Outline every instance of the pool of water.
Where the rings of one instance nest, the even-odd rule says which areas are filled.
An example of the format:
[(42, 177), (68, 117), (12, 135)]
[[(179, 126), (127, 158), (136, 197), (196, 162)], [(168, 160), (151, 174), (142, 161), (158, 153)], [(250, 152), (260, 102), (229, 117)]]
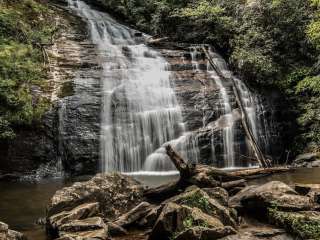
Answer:
[(71, 184), (60, 180), (51, 180), (35, 183), (13, 182), (0, 182), (0, 220), (8, 224), (11, 229), (19, 231), (25, 234), (29, 240), (46, 240), (46, 236), (44, 228), (36, 224), (37, 220), (40, 218), (45, 217), (46, 211), (46, 206), (51, 198), (57, 190)]
[(289, 185), (294, 184), (320, 184), (320, 168), (302, 168), (304, 169), (299, 169), (284, 173), (271, 175), (263, 178), (250, 181), (251, 184), (261, 184), (265, 183), (269, 181), (281, 181)]
[(157, 187), (175, 181), (179, 179), (179, 172), (175, 171), (169, 171), (167, 172), (135, 172), (126, 174), (126, 175), (131, 176), (141, 183), (142, 184), (147, 187)]

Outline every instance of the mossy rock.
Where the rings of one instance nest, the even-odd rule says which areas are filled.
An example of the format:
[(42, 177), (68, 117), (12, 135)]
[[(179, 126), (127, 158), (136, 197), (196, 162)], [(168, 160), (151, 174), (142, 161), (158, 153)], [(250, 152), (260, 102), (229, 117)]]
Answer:
[(217, 199), (213, 198), (212, 198), (204, 191), (199, 188), (195, 188), (195, 189), (188, 191), (185, 192), (168, 200), (169, 201), (180, 205), (184, 205), (188, 206), (192, 208), (198, 208), (202, 210), (204, 212), (211, 216), (217, 217), (223, 224), (231, 226), (236, 226), (236, 221), (233, 219), (229, 209), (221, 204)]
[(288, 232), (293, 233), (297, 235), (303, 239), (320, 239), (320, 212), (311, 211), (295, 212), (289, 212), (279, 211), (274, 208), (269, 208), (269, 218), (271, 222), (281, 227), (284, 227)]

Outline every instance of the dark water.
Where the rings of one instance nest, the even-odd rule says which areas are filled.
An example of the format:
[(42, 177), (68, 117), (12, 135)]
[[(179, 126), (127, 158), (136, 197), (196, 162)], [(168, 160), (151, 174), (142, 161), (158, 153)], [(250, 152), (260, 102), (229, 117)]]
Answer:
[(255, 184), (261, 184), (265, 183), (269, 181), (281, 181), (289, 185), (297, 183), (302, 184), (320, 184), (320, 168), (305, 168), (301, 169), (298, 169), (290, 172), (279, 174), (275, 174), (268, 177), (263, 178), (251, 181), (250, 183)]
[[(36, 224), (37, 219), (45, 216), (45, 210), (50, 198), (51, 198), (58, 189), (71, 185), (71, 181), (66, 182), (61, 180), (51, 180), (35, 183), (12, 183), (0, 182), (0, 220), (9, 224), (11, 229), (22, 232), (31, 240), (47, 240), (44, 228)], [(291, 172), (281, 174), (277, 174), (272, 176), (252, 181), (251, 184), (262, 184), (268, 181), (277, 180), (282, 181), (288, 184), (300, 183), (303, 184), (320, 184), (320, 168), (315, 168), (313, 169), (301, 169)], [(178, 174), (172, 174), (153, 176), (149, 174), (136, 174), (134, 177), (145, 185), (153, 187), (168, 183), (178, 179)]]
[(50, 198), (54, 195), (55, 191), (69, 184), (67, 184), (59, 179), (35, 183), (25, 183), (19, 182), (15, 183), (11, 182), (0, 182), (0, 220), (8, 224), (11, 229), (19, 231), (25, 234), (29, 240), (46, 240), (45, 229), (35, 223), (40, 218), (45, 216), (45, 210)]

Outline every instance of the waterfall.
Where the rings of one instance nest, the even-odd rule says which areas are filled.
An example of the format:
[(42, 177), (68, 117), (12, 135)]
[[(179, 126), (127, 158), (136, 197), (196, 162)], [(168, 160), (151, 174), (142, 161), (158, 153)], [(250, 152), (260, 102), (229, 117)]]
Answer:
[[(188, 123), (188, 119), (183, 119), (182, 110), (177, 100), (175, 89), (176, 76), (168, 63), (158, 51), (151, 49), (144, 44), (147, 36), (119, 23), (107, 14), (93, 9), (83, 1), (77, 0), (68, 0), (70, 8), (87, 21), (91, 40), (97, 47), (101, 66), (101, 82), (102, 100), (100, 148), (101, 156), (101, 170), (107, 172), (113, 171), (128, 172), (162, 172), (175, 170), (165, 151), (165, 145), (170, 144), (187, 160), (195, 162), (218, 162), (223, 155), (223, 162), (216, 165), (228, 168), (250, 166), (254, 155), (241, 125), (241, 113), (235, 100), (232, 81), (227, 79), (233, 79), (235, 83), (248, 118), (248, 124), (254, 136), (264, 151), (268, 150), (269, 140), (268, 123), (264, 117), (264, 110), (260, 103), (259, 98), (252, 93), (242, 81), (234, 76), (221, 56), (209, 49), (209, 55), (225, 78), (221, 78), (208, 62), (200, 46), (192, 46), (189, 50), (189, 58), (182, 57), (182, 64), (186, 65), (191, 64), (193, 73), (201, 83), (202, 87), (200, 94), (202, 109), (198, 109), (202, 114), (202, 129), (211, 129), (210, 139), (201, 139), (201, 129), (193, 129), (189, 132), (184, 121)], [(218, 104), (211, 110), (206, 98), (211, 90), (219, 92)], [(210, 154), (205, 153), (203, 159), (200, 153), (209, 149)], [(198, 137), (206, 146), (199, 146)], [(204, 79), (200, 78), (204, 74)]]
[[(233, 78), (237, 86), (238, 91), (248, 117), (249, 126), (255, 138), (262, 146), (265, 150), (268, 138), (264, 133), (266, 129), (261, 129), (260, 123), (263, 118), (261, 120), (256, 114), (261, 112), (260, 108), (263, 108), (254, 95), (241, 80), (235, 77), (229, 69), (223, 58), (218, 54), (209, 49), (209, 54), (212, 60), (218, 68), (225, 78), (223, 80), (212, 67), (208, 60), (206, 63), (208, 69), (201, 70), (199, 62), (204, 60), (206, 58), (201, 56), (202, 50), (200, 46), (190, 47), (191, 63), (195, 72), (206, 71), (210, 76), (212, 82), (207, 84), (215, 84), (219, 91), (220, 99), (220, 108), (213, 110), (218, 112), (219, 117), (214, 123), (212, 130), (211, 142), (212, 154), (212, 159), (216, 162), (215, 149), (216, 145), (215, 138), (215, 130), (221, 128), (223, 145), (223, 155), (224, 161), (223, 166), (227, 168), (242, 167), (243, 164), (236, 161), (239, 157), (241, 150), (237, 146), (236, 139), (238, 138), (239, 130), (236, 126), (240, 119), (240, 114), (235, 102), (233, 103), (235, 97), (232, 88), (232, 83), (224, 81), (227, 79)], [(250, 158), (254, 158), (254, 154), (251, 150), (251, 147), (248, 141), (246, 141), (246, 147), (248, 151), (246, 157)], [(266, 136), (261, 141), (260, 141), (262, 135)], [(204, 85), (203, 89), (207, 88), (205, 83)], [(249, 166), (250, 164), (247, 163), (244, 165)], [(204, 129), (205, 127), (205, 120), (204, 122)], [(257, 104), (258, 110), (256, 107)]]
[(197, 146), (193, 136), (185, 130), (180, 108), (171, 85), (172, 79), (167, 63), (158, 52), (152, 50), (142, 43), (145, 36), (129, 28), (118, 23), (107, 14), (94, 10), (84, 2), (68, 0), (69, 6), (87, 21), (89, 26), (91, 39), (99, 50), (102, 68), (102, 79), (103, 103), (101, 130), (101, 169), (108, 172), (113, 171), (129, 172), (142, 171), (163, 171), (174, 170), (174, 167), (167, 158), (163, 145), (172, 144), (185, 157), (197, 161)]

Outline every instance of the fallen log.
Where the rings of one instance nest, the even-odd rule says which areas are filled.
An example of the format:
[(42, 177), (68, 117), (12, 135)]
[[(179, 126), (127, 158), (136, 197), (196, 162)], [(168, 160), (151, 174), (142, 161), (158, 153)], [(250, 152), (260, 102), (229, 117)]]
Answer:
[(169, 198), (184, 190), (187, 186), (184, 186), (183, 182), (179, 180), (180, 181), (178, 181), (160, 186), (155, 188), (146, 189), (143, 194), (147, 199), (157, 202), (161, 202), (164, 200)]
[(187, 163), (178, 153), (174, 151), (172, 147), (169, 145), (167, 145), (166, 148), (166, 152), (169, 157), (179, 172), (182, 179), (183, 178), (188, 178), (194, 175), (195, 173), (195, 166)]
[(188, 164), (170, 145), (166, 145), (166, 150), (167, 154), (179, 172), (180, 173), (180, 177), (178, 181), (155, 188), (148, 189), (144, 191), (144, 195), (146, 198), (156, 202), (160, 202), (175, 195), (190, 186), (195, 185), (201, 188), (207, 188), (222, 187), (228, 190), (228, 191), (237, 188), (242, 187), (246, 184), (247, 180), (266, 176), (275, 173), (280, 173), (290, 171), (290, 169), (285, 167), (271, 168), (265, 168), (249, 169), (234, 171), (227, 171), (206, 165), (202, 165)]
[(230, 190), (237, 187), (245, 187), (247, 181), (245, 179), (241, 179), (241, 180), (232, 181), (223, 183), (222, 182), (221, 187), (227, 190)]
[(272, 168), (265, 168), (267, 169), (261, 168), (249, 169), (234, 171), (235, 172), (230, 172), (230, 175), (246, 179), (258, 178), (259, 176), (263, 177), (267, 175), (278, 173), (289, 172), (287, 171), (292, 171), (293, 169), (286, 167), (276, 167)]

